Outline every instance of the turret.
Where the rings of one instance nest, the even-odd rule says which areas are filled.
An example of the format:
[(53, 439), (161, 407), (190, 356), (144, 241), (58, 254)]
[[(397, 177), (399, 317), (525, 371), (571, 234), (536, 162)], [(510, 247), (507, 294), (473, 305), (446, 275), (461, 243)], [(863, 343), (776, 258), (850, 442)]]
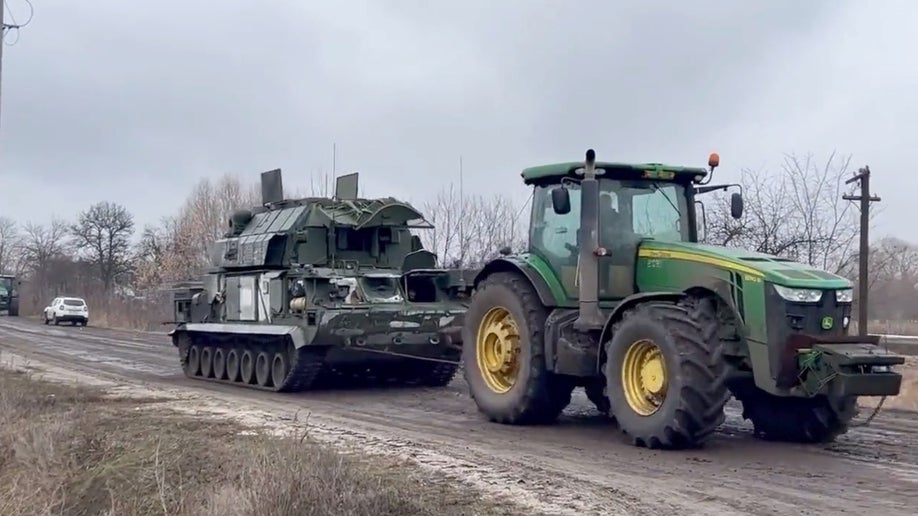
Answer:
[(284, 198), (281, 169), (275, 169), (261, 174), (262, 206), (234, 211), (228, 222), (229, 230), (225, 237), (214, 244), (213, 266), (227, 269), (254, 268), (283, 268), (306, 265), (318, 267), (362, 267), (402, 269), (407, 256), (414, 253), (409, 261), (418, 262), (417, 266), (428, 267), (435, 265), (435, 257), (422, 249), (419, 237), (412, 235), (411, 229), (432, 229), (421, 213), (408, 203), (392, 197), (376, 198), (358, 198), (358, 173), (337, 177), (335, 197)]

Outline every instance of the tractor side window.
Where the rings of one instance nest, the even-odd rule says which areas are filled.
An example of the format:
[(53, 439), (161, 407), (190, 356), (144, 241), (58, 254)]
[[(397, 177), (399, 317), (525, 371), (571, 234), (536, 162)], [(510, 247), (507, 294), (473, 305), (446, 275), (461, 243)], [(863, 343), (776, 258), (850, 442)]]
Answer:
[(640, 235), (661, 240), (682, 241), (683, 235), (687, 235), (685, 200), (683, 193), (680, 187), (671, 184), (652, 189), (635, 190), (631, 202), (633, 231)]
[(551, 203), (551, 187), (540, 187), (537, 192), (536, 200), (537, 204), (532, 223), (533, 240), (534, 246), (547, 254), (546, 258), (550, 261), (560, 260), (565, 262), (567, 258), (577, 255), (577, 232), (580, 222), (580, 200), (579, 185), (568, 185), (570, 192), (570, 198), (571, 210), (565, 214), (556, 214)]

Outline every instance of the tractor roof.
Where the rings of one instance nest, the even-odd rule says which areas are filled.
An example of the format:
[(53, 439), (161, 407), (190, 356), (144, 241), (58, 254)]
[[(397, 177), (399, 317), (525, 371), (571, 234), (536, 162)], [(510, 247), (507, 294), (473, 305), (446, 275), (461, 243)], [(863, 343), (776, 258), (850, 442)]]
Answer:
[[(596, 162), (594, 167), (605, 169), (607, 175), (614, 175), (618, 172), (624, 175), (633, 175), (637, 173), (649, 178), (671, 179), (675, 176), (691, 176), (700, 179), (707, 175), (708, 171), (701, 167), (674, 166), (657, 163), (630, 163), (608, 162)], [(585, 166), (582, 161), (540, 165), (526, 168), (521, 173), (525, 184), (546, 183), (558, 182), (563, 177), (577, 178), (576, 170)]]

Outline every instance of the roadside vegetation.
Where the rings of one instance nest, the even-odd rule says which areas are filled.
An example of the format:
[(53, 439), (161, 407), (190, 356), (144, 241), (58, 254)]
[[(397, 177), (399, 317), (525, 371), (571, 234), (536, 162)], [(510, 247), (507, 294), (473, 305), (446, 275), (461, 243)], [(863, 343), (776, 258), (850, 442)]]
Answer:
[[(59, 295), (84, 297), (90, 307), (90, 325), (159, 331), (172, 315), (170, 284), (194, 278), (208, 262), (210, 245), (224, 234), (232, 210), (257, 204), (260, 197), (259, 176), (254, 172), (240, 176), (227, 174), (219, 178), (201, 178), (192, 188), (177, 211), (152, 224), (137, 225), (129, 207), (110, 200), (95, 199), (71, 219), (54, 218), (45, 224), (0, 215), (0, 272), (16, 274), (21, 280), (21, 316), (38, 316), (47, 303)], [(744, 192), (746, 214), (741, 221), (731, 218), (728, 192), (713, 193), (705, 197), (706, 222), (703, 242), (770, 253), (837, 273), (857, 281), (859, 214), (855, 204), (842, 198), (852, 186), (844, 183), (856, 169), (851, 157), (833, 153), (821, 158), (808, 154), (788, 154), (767, 169), (740, 169), (737, 180)], [(425, 247), (436, 253), (444, 265), (475, 268), (505, 246), (522, 251), (528, 240), (528, 194), (521, 184), (517, 195), (507, 192), (485, 194), (463, 191), (451, 182), (421, 199), (405, 199), (416, 204), (436, 228), (419, 232)], [(871, 330), (909, 334), (918, 333), (918, 243), (904, 241), (892, 235), (880, 235), (871, 243), (869, 287)], [(288, 192), (291, 197), (330, 195), (333, 183), (331, 174), (315, 173)], [(882, 203), (871, 210), (872, 218), (883, 211)], [(380, 191), (372, 195), (390, 195)]]
[(168, 400), (111, 398), (99, 388), (48, 382), (26, 373), (0, 367), (0, 515), (214, 515), (227, 516), (394, 515), (523, 514), (493, 506), (454, 483), (396, 461), (345, 455), (330, 447), (313, 442), (307, 435), (279, 437), (254, 432), (234, 423), (173, 413), (158, 404)]

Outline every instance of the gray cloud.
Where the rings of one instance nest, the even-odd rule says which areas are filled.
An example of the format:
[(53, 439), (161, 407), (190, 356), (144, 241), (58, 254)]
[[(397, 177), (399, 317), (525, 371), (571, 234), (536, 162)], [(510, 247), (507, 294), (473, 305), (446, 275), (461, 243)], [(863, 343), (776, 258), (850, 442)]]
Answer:
[[(287, 183), (304, 183), (306, 175), (331, 168), (331, 144), (337, 141), (339, 171), (360, 170), (367, 194), (393, 194), (419, 201), (456, 176), (458, 155), (463, 154), (466, 190), (526, 193), (518, 178), (521, 167), (548, 161), (579, 159), (586, 147), (595, 147), (601, 158), (704, 164), (708, 151), (717, 150), (722, 157), (721, 179), (735, 179), (740, 167), (774, 167), (785, 152), (854, 153), (857, 164), (870, 163), (885, 207), (880, 229), (918, 241), (918, 231), (895, 223), (911, 213), (900, 177), (915, 186), (908, 169), (917, 152), (911, 142), (918, 108), (916, 71), (904, 65), (915, 46), (914, 30), (918, 5), (906, 2), (871, 5), (853, 2), (552, 2), (547, 0), (451, 3), (415, 1), (274, 2), (209, 3), (41, 2), (16, 46), (5, 47), (0, 182), (7, 191), (0, 203), (0, 214), (46, 222), (52, 213), (67, 217), (103, 198), (124, 203), (143, 224), (175, 211), (196, 180), (230, 171), (256, 179), (259, 171), (283, 166)], [(7, 0), (14, 12), (28, 13), (21, 0)], [(50, 208), (31, 208), (46, 200)]]

